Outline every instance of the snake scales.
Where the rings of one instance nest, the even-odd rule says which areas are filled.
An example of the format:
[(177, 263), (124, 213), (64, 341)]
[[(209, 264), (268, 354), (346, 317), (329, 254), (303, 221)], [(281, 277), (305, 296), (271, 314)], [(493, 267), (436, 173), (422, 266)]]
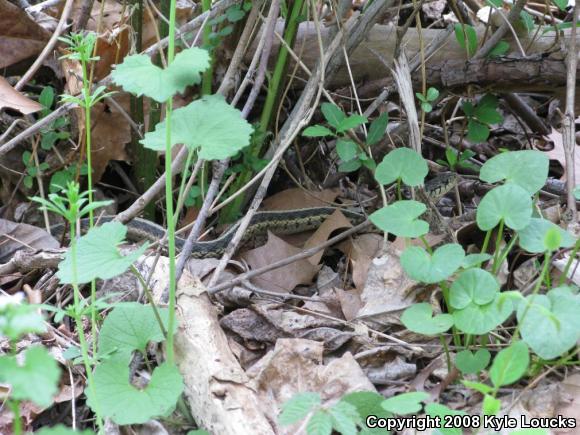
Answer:
[[(318, 228), (326, 218), (336, 211), (336, 208), (328, 207), (315, 207), (310, 208), (281, 211), (266, 211), (258, 212), (254, 215), (242, 240), (243, 244), (254, 238), (264, 235), (269, 231), (279, 234), (293, 234)], [(232, 226), (217, 239), (210, 241), (195, 242), (191, 257), (199, 259), (221, 257), (231, 241), (238, 227), (239, 222)], [(153, 242), (157, 242), (165, 236), (165, 228), (151, 221), (139, 218), (135, 218), (127, 224), (127, 239), (131, 241), (138, 241), (147, 240)], [(451, 190), (456, 185), (457, 177), (454, 173), (444, 173), (425, 183), (425, 192), (432, 200), (436, 200)], [(362, 222), (366, 219), (365, 215), (348, 210), (341, 209), (342, 213), (355, 225)], [(58, 224), (51, 227), (52, 234), (58, 238), (62, 237), (65, 228), (65, 224)], [(176, 248), (179, 252), (185, 243), (185, 238), (176, 237)], [(113, 221), (116, 216), (105, 216), (98, 219), (99, 224)], [(89, 223), (88, 219), (81, 219), (81, 227), (83, 231), (88, 229)]]

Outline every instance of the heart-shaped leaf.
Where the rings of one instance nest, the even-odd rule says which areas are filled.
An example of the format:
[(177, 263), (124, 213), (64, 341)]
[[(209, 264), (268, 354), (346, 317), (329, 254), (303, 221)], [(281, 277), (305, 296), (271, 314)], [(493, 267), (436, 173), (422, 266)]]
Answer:
[(549, 291), (546, 295), (529, 295), (525, 301), (519, 304), (517, 315), (523, 340), (528, 344), (537, 355), (544, 359), (548, 360), (558, 357), (573, 347), (580, 338), (580, 296), (574, 293), (567, 287), (559, 287)]
[(422, 409), (422, 402), (427, 400), (429, 398), (429, 394), (422, 392), (411, 392), (397, 395), (388, 399), (384, 400), (381, 406), (386, 410), (394, 414), (403, 415), (415, 413)]
[(410, 330), (417, 333), (425, 335), (438, 335), (450, 329), (453, 325), (453, 317), (449, 314), (440, 314), (433, 317), (433, 310), (431, 305), (427, 303), (419, 303), (411, 306), (404, 311), (401, 317), (401, 322)]
[(406, 273), (415, 280), (427, 283), (435, 283), (446, 279), (454, 273), (461, 265), (465, 255), (463, 248), (458, 244), (446, 244), (436, 249), (432, 256), (424, 249), (420, 247), (414, 246), (407, 248), (401, 256), (401, 263)]
[(547, 179), (549, 166), (549, 160), (546, 153), (534, 150), (525, 150), (521, 151), (517, 151), (501, 153), (488, 160), (481, 168), (480, 175), (480, 179), (489, 183), (495, 183), (503, 180), (507, 183), (512, 183), (521, 187), (527, 191), (529, 195), (533, 195), (543, 187)]
[(409, 148), (397, 148), (389, 153), (384, 157), (382, 162), (378, 165), (375, 173), (375, 177), (378, 182), (384, 185), (389, 184), (400, 178), (407, 186), (417, 186), (422, 185), (428, 172), (428, 167), (424, 158), (415, 151)]
[(515, 230), (520, 230), (524, 228), (529, 224), (532, 213), (532, 202), (529, 193), (520, 186), (513, 184), (507, 184), (495, 188), (486, 194), (481, 201), (477, 210), (476, 220), (478, 225), (481, 230), (486, 231), (490, 230), (499, 224), (502, 219), (508, 227)]
[(184, 50), (177, 54), (173, 62), (165, 69), (160, 68), (152, 63), (149, 56), (139, 54), (126, 57), (122, 64), (117, 65), (115, 69), (111, 74), (113, 81), (125, 90), (138, 96), (145, 95), (160, 103), (179, 92), (183, 92), (186, 86), (199, 83), (201, 74), (209, 65), (209, 56), (208, 51), (195, 47)]
[(486, 368), (490, 361), (491, 355), (487, 349), (480, 349), (475, 352), (475, 354), (466, 349), (459, 352), (455, 358), (455, 365), (463, 374), (476, 374)]
[(499, 291), (499, 285), (495, 277), (487, 271), (480, 269), (471, 269), (463, 272), (459, 275), (458, 279), (453, 282), (450, 292), (450, 303), (453, 308), (458, 309), (463, 309), (471, 303), (475, 303), (479, 305), (483, 305), (487, 304), (493, 300)]
[(429, 231), (429, 227), (428, 223), (417, 218), (426, 211), (426, 206), (418, 201), (408, 200), (398, 201), (391, 205), (381, 208), (370, 215), (369, 218), (378, 228), (385, 232), (393, 234), (400, 237), (411, 237), (409, 238), (419, 237), (425, 234)]
[[(556, 250), (561, 247), (569, 247), (573, 246), (575, 242), (573, 237), (566, 231), (550, 221), (545, 219), (537, 218), (531, 218), (530, 223), (523, 229), (518, 232), (519, 238), (518, 240), (521, 247), (527, 251), (533, 253), (539, 253)], [(547, 237), (550, 230), (555, 231), (561, 236), (558, 243), (552, 245), (546, 244), (550, 241)]]
[(527, 345), (522, 341), (518, 341), (513, 343), (507, 348), (499, 352), (494, 359), (492, 366), (489, 372), (490, 377), (493, 383), (496, 388), (514, 383), (522, 377), (528, 368), (529, 362), (529, 353)]
[(476, 254), (470, 254), (466, 256), (463, 260), (462, 265), (463, 268), (467, 269), (474, 266), (482, 263), (492, 258), (493, 257), (489, 254), (485, 253), (480, 253)]

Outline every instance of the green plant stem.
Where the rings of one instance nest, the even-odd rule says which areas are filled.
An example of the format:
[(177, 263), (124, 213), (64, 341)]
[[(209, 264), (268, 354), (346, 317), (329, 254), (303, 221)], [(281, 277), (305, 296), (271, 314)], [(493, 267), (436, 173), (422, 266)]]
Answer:
[[(212, 90), (213, 64), (211, 61), (210, 64), (203, 74), (202, 81), (202, 88), (201, 86), (202, 95), (207, 95), (211, 94)], [(202, 38), (204, 46), (209, 46), (210, 42), (210, 35), (212, 31), (211, 26), (205, 24), (203, 31)], [(204, 13), (210, 10), (212, 1), (210, 0), (202, 0), (202, 10)]]
[(178, 195), (178, 203), (177, 201), (175, 220), (176, 220), (175, 225), (177, 225), (177, 221), (179, 218), (179, 214), (182, 206), (186, 199), (183, 196), (185, 192), (186, 181), (188, 177), (188, 171), (191, 165), (194, 153), (194, 149), (189, 149), (188, 154), (182, 175), (181, 180), (180, 187)]
[(452, 365), (450, 353), (445, 338), (443, 334), (442, 333), (439, 337), (445, 354), (447, 367), (448, 372), (451, 372), (452, 368)]
[(158, 322), (160, 329), (166, 340), (168, 335), (156, 305), (153, 296), (149, 287), (140, 272), (136, 269), (134, 265), (131, 265), (130, 268), (131, 271), (136, 277), (142, 286), (148, 301), (152, 308), (157, 322)]
[(516, 232), (512, 238), (509, 243), (504, 249), (500, 255), (498, 262), (498, 269), (499, 269), (513, 248), (518, 238), (518, 234)]
[(427, 252), (431, 255), (433, 254), (433, 251), (431, 247), (425, 237), (426, 236), (419, 236), (420, 240), (422, 241), (426, 248)]
[[(165, 119), (166, 125), (165, 171), (166, 175), (165, 186), (168, 239), (169, 271), (169, 312), (168, 329), (169, 333), (167, 339), (167, 361), (170, 365), (174, 363), (174, 340), (173, 333), (175, 321), (176, 288), (175, 238), (175, 221), (173, 209), (172, 176), (171, 129), (172, 103), (172, 97), (169, 97), (166, 103), (166, 115)], [(170, 5), (169, 32), (169, 37), (167, 58), (168, 66), (173, 61), (175, 52), (175, 32), (176, 10), (176, 0), (171, 0)]]
[(496, 239), (495, 247), (494, 252), (492, 269), (492, 273), (495, 274), (497, 270), (498, 264), (498, 259), (501, 249), (501, 241), (503, 237), (504, 221), (502, 218), (499, 223), (498, 233)]
[(8, 406), (9, 406), (13, 414), (13, 424), (12, 422), (13, 429), (13, 434), (18, 435), (22, 434), (22, 424), (19, 407), (19, 401), (17, 400), (9, 400), (8, 402)]
[(94, 404), (94, 411), (96, 416), (97, 424), (99, 428), (99, 433), (104, 433), (103, 422), (100, 411), (100, 407), (96, 393), (90, 357), (89, 357), (87, 341), (84, 332), (82, 320), (81, 298), (80, 291), (78, 284), (76, 248), (75, 225), (73, 220), (70, 225), (71, 229), (71, 244), (70, 248), (71, 260), (71, 265), (73, 276), (73, 281), (74, 319), (77, 329), (83, 362), (85, 367), (87, 380)]
[(492, 231), (492, 229), (491, 229), (487, 231), (484, 241), (481, 251), (481, 253), (487, 253), (487, 249), (489, 244), (489, 241), (491, 237)]
[(569, 271), (578, 251), (580, 248), (580, 239), (578, 239), (575, 244), (573, 249), (567, 262), (563, 272), (562, 273), (559, 280), (559, 284), (560, 286), (564, 284), (564, 283), (567, 278)]

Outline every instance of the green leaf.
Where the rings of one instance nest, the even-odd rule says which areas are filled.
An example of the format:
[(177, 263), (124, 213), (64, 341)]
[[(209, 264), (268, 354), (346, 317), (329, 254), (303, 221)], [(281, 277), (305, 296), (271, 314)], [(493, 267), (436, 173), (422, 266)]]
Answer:
[(549, 433), (547, 429), (539, 428), (527, 428), (525, 429), (521, 429), (513, 431), (510, 432), (510, 435), (549, 435)]
[(467, 269), (480, 264), (492, 258), (493, 257), (489, 254), (485, 253), (480, 253), (476, 254), (470, 254), (465, 257), (463, 261), (461, 266), (465, 269)]
[(537, 355), (546, 360), (558, 357), (573, 347), (580, 338), (580, 300), (580, 296), (575, 294), (567, 287), (559, 287), (551, 290), (545, 295), (530, 295), (518, 306), (517, 315), (522, 338), (532, 349)]
[(346, 116), (343, 111), (337, 106), (333, 104), (329, 103), (323, 103), (321, 106), (321, 110), (327, 122), (333, 127), (334, 127), (337, 131), (342, 121), (346, 118)]
[(244, 18), (245, 14), (243, 10), (241, 9), (239, 5), (234, 5), (226, 10), (226, 15), (229, 22), (233, 23), (238, 21)]
[[(341, 402), (346, 402), (354, 406), (358, 414), (364, 422), (368, 416), (372, 415), (381, 418), (391, 418), (393, 414), (385, 410), (381, 405), (384, 400), (383, 396), (375, 392), (367, 391), (356, 392), (347, 394), (341, 398)], [(384, 434), (384, 429), (380, 428), (366, 428), (360, 433), (369, 434)]]
[(472, 102), (468, 101), (463, 101), (462, 104), (462, 109), (467, 117), (473, 117), (475, 112), (475, 108)]
[[(430, 403), (425, 406), (425, 410), (426, 414), (432, 417), (440, 417), (441, 421), (444, 421), (444, 417), (447, 415), (467, 415), (465, 412), (453, 410), (443, 405), (436, 403)], [(461, 428), (438, 428), (438, 432), (445, 435), (461, 435), (462, 433)], [(471, 429), (470, 427), (465, 429)]]
[(343, 401), (340, 401), (331, 407), (328, 411), (332, 419), (334, 429), (341, 433), (343, 435), (357, 435), (357, 423), (360, 419), (360, 417), (355, 406)]
[(358, 126), (367, 122), (367, 118), (361, 115), (355, 114), (345, 119), (342, 120), (337, 128), (337, 133), (342, 133), (351, 129), (358, 127)]
[[(49, 86), (44, 86), (39, 96), (39, 103), (48, 111), (50, 110), (54, 102), (55, 96), (55, 92), (53, 87)], [(45, 113), (48, 114), (48, 112)]]
[[(484, 398), (482, 406), (482, 410), (484, 415), (494, 415), (498, 414), (501, 409), (501, 400), (494, 397), (492, 395), (486, 394)], [(515, 433), (512, 430), (511, 434)]]
[(29, 400), (44, 408), (49, 407), (52, 403), (52, 397), (58, 392), (58, 384), (60, 376), (60, 371), (55, 360), (43, 346), (32, 346), (23, 352), (23, 363), (17, 362), (16, 357), (7, 355), (0, 357), (0, 381), (11, 386), (10, 397), (15, 400)]
[[(158, 343), (164, 341), (164, 336), (151, 306), (137, 303), (124, 303), (122, 304), (117, 304), (113, 310), (106, 318), (100, 331), (98, 344), (99, 354), (104, 355), (117, 351), (128, 363), (128, 358), (133, 351), (137, 350), (146, 355), (146, 347), (150, 341)], [(167, 328), (169, 313), (168, 308), (157, 308), (165, 329)]]
[(513, 310), (512, 301), (502, 299), (499, 294), (492, 302), (482, 305), (472, 303), (465, 308), (453, 312), (454, 324), (459, 330), (467, 334), (482, 335), (491, 331), (506, 320)]
[(503, 118), (497, 110), (498, 105), (498, 101), (496, 97), (487, 93), (478, 103), (477, 107), (475, 108), (474, 117), (482, 123), (487, 124), (493, 124), (501, 122)]
[(478, 43), (477, 38), (477, 34), (475, 30), (472, 26), (468, 25), (455, 24), (455, 35), (460, 47), (467, 50), (469, 57), (473, 56), (477, 50)]
[(528, 31), (528, 33), (534, 29), (534, 19), (527, 11), (523, 10), (520, 13), (520, 19), (519, 21), (523, 24), (524, 28)]
[(449, 301), (452, 307), (456, 309), (462, 309), (466, 307), (471, 303), (475, 303), (479, 305), (483, 305), (487, 304), (493, 300), (499, 291), (499, 285), (495, 277), (487, 271), (480, 269), (471, 269), (463, 271), (453, 283), (450, 290), (450, 297)]
[(529, 353), (527, 345), (522, 341), (517, 341), (499, 352), (495, 357), (489, 373), (492, 382), (496, 388), (512, 384), (521, 378), (525, 373), (529, 364)]
[(491, 359), (491, 353), (486, 349), (480, 349), (475, 352), (475, 354), (466, 349), (457, 353), (455, 360), (456, 367), (464, 374), (477, 374), (487, 367)]
[(308, 127), (303, 131), (302, 136), (307, 137), (318, 137), (335, 136), (335, 134), (329, 129), (328, 128), (321, 125), (316, 125)]
[(32, 305), (20, 303), (14, 296), (0, 296), (0, 337), (7, 337), (10, 341), (15, 341), (25, 334), (32, 333), (42, 333), (46, 331), (43, 317), (38, 312), (38, 308)]
[(477, 224), (481, 230), (486, 231), (490, 230), (497, 226), (502, 219), (509, 228), (519, 231), (527, 226), (530, 222), (532, 211), (532, 202), (529, 193), (521, 187), (515, 184), (507, 184), (495, 188), (487, 193), (481, 201), (477, 210), (476, 218)]
[(420, 92), (416, 92), (415, 94), (418, 100), (420, 100), (422, 102), (427, 102), (427, 100), (426, 96), (425, 96), (421, 93)]
[(200, 83), (201, 73), (209, 67), (209, 56), (208, 51), (195, 47), (184, 50), (177, 54), (173, 62), (165, 69), (160, 68), (152, 63), (149, 56), (141, 54), (127, 56), (122, 64), (118, 64), (111, 74), (113, 81), (125, 90), (138, 96), (145, 95), (160, 103), (177, 93), (182, 93), (186, 86)]
[(425, 234), (429, 231), (429, 225), (424, 221), (417, 218), (426, 211), (426, 206), (419, 202), (411, 200), (404, 200), (398, 201), (391, 205), (381, 208), (370, 215), (369, 218), (378, 228), (385, 232), (393, 234), (400, 237), (419, 237)]
[(403, 415), (417, 413), (422, 409), (422, 402), (428, 400), (430, 394), (423, 392), (411, 392), (407, 393), (399, 394), (383, 401), (381, 406), (386, 410), (394, 414)]
[(503, 180), (507, 183), (512, 183), (524, 188), (531, 196), (539, 191), (544, 185), (547, 179), (549, 167), (549, 160), (545, 153), (534, 150), (524, 150), (522, 151), (514, 151), (498, 154), (487, 161), (482, 167), (480, 173), (480, 179), (489, 183), (495, 183)]
[(476, 382), (465, 380), (460, 381), (467, 387), (483, 394), (488, 394), (492, 393), (494, 389), (490, 386), (479, 382)]
[(61, 424), (49, 428), (46, 427), (34, 432), (37, 435), (92, 435), (95, 433), (90, 430), (86, 430), (80, 431), (69, 428)]
[(325, 410), (320, 409), (310, 418), (307, 424), (307, 435), (331, 435), (333, 427), (333, 422), (330, 414)]
[[(221, 96), (211, 95), (195, 101), (186, 106), (173, 111), (171, 122), (172, 128), (171, 141), (172, 145), (179, 143), (185, 144), (191, 149), (199, 148), (198, 157), (205, 160), (219, 160), (234, 156), (238, 152), (249, 145), (253, 127), (241, 117), (241, 112), (225, 102)], [(141, 143), (147, 148), (159, 151), (165, 149), (166, 122), (158, 123), (154, 132), (147, 133)]]
[[(574, 238), (566, 231), (550, 221), (539, 218), (531, 218), (528, 226), (518, 232), (519, 237), (518, 242), (522, 248), (531, 253), (539, 253), (556, 250), (562, 247), (572, 247), (575, 242)], [(556, 232), (559, 236), (557, 243), (552, 244), (548, 243), (547, 237), (550, 231)]]
[(339, 165), (338, 170), (345, 173), (352, 172), (358, 170), (362, 165), (361, 161), (359, 159), (355, 159), (347, 162), (343, 162)]
[(93, 228), (78, 240), (76, 252), (76, 263), (77, 273), (74, 277), (72, 265), (72, 252), (70, 248), (66, 252), (64, 259), (59, 265), (57, 275), (62, 283), (73, 283), (75, 278), (78, 284), (90, 282), (96, 278), (109, 279), (125, 272), (144, 252), (147, 248), (147, 243), (126, 256), (122, 256), (119, 251), (117, 245), (123, 241), (127, 232), (127, 227), (119, 222), (109, 222)]
[(419, 303), (412, 305), (404, 311), (401, 317), (401, 321), (406, 328), (414, 332), (425, 335), (438, 335), (450, 329), (453, 325), (453, 317), (449, 314), (440, 314), (432, 318), (433, 312), (433, 307), (428, 303)]
[(358, 147), (353, 141), (341, 139), (338, 139), (336, 145), (336, 150), (338, 155), (343, 161), (347, 162), (354, 159), (358, 153)]
[(475, 143), (479, 143), (483, 142), (489, 138), (490, 132), (489, 127), (479, 122), (474, 119), (469, 119), (468, 124), (468, 130), (467, 139)]
[(285, 426), (293, 424), (305, 418), (312, 409), (320, 405), (321, 401), (320, 395), (318, 393), (310, 392), (298, 393), (282, 405), (282, 411), (277, 419), (280, 425)]
[(153, 418), (166, 416), (174, 410), (178, 399), (182, 393), (184, 388), (183, 381), (179, 372), (175, 366), (168, 363), (163, 363), (153, 370), (149, 384), (141, 390), (129, 383), (129, 368), (126, 362), (116, 359), (110, 359), (99, 363), (94, 372), (95, 398), (89, 388), (85, 391), (89, 406), (94, 410), (97, 402), (102, 416), (107, 417), (119, 425), (138, 424), (144, 423)]
[(431, 102), (437, 99), (439, 95), (439, 90), (433, 87), (430, 87), (427, 91), (426, 97), (427, 101), (431, 101)]
[(409, 186), (418, 186), (422, 184), (428, 172), (428, 167), (424, 158), (415, 151), (409, 148), (398, 148), (388, 153), (384, 158), (382, 162), (378, 165), (375, 173), (375, 177), (378, 182), (384, 185), (389, 184), (400, 178), (403, 182)]
[(568, 3), (568, 1), (566, 0), (552, 0), (552, 1), (561, 11), (565, 11), (567, 7)]
[(432, 105), (429, 103), (421, 103), (421, 109), (426, 113), (430, 113), (432, 110)]
[(505, 41), (501, 40), (488, 54), (488, 57), (498, 57), (503, 55), (508, 52), (509, 48), (510, 50), (510, 44)]
[(411, 246), (404, 251), (401, 256), (401, 263), (406, 273), (414, 280), (430, 284), (439, 282), (445, 280), (454, 273), (461, 265), (465, 255), (463, 248), (458, 244), (446, 244), (436, 249), (432, 256), (424, 249), (417, 246)]
[(388, 123), (389, 117), (387, 112), (384, 112), (371, 123), (368, 133), (366, 141), (367, 145), (371, 146), (377, 143), (381, 140), (385, 133)]

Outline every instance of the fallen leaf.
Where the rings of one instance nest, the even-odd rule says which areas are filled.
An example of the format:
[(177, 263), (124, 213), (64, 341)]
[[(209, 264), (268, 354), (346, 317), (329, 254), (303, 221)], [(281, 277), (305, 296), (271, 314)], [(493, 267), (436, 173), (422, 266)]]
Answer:
[(18, 111), (25, 115), (36, 112), (42, 109), (44, 107), (37, 102), (30, 99), (12, 87), (5, 78), (0, 76), (0, 109), (6, 108), (10, 108)]
[[(314, 265), (312, 265), (306, 258), (277, 269), (272, 270), (252, 279), (252, 283), (257, 286), (264, 289), (281, 293), (287, 293), (291, 291), (299, 284), (310, 284), (319, 269)], [(262, 246), (245, 252), (241, 257), (254, 269), (256, 269), (297, 254), (303, 250), (287, 243), (283, 240), (268, 231), (268, 242)]]
[[(559, 162), (562, 167), (564, 171), (561, 179), (564, 180), (566, 179), (566, 164), (562, 133), (553, 128), (552, 127), (552, 132), (546, 138), (554, 143), (554, 148), (546, 153), (551, 160), (555, 160)], [(575, 174), (580, 174), (580, 153), (577, 149), (574, 155), (574, 168)]]
[(341, 242), (337, 247), (349, 258), (352, 269), (352, 278), (355, 286), (361, 293), (366, 282), (368, 270), (373, 259), (379, 254), (383, 244), (383, 237), (375, 233), (361, 234), (355, 238)]
[[(337, 209), (334, 213), (327, 218), (307, 241), (304, 245), (304, 249), (315, 247), (327, 241), (332, 233), (336, 230), (342, 228), (351, 228), (352, 226), (351, 222)], [(324, 254), (324, 250), (322, 250), (307, 259), (312, 265), (317, 265)]]
[(339, 193), (338, 189), (326, 189), (318, 192), (314, 191), (308, 191), (304, 189), (296, 188), (292, 188), (280, 192), (271, 196), (263, 201), (262, 208), (264, 210), (287, 210), (316, 207), (328, 207), (335, 200)]
[(40, 228), (31, 225), (9, 221), (4, 219), (0, 219), (0, 264), (10, 260), (16, 251), (25, 248), (29, 248), (37, 250), (55, 249), (60, 246), (58, 241), (44, 230)]
[(42, 51), (50, 35), (44, 29), (39, 26), (27, 15), (25, 11), (6, 0), (0, 0), (0, 68), (5, 68), (26, 59), (36, 55)]

